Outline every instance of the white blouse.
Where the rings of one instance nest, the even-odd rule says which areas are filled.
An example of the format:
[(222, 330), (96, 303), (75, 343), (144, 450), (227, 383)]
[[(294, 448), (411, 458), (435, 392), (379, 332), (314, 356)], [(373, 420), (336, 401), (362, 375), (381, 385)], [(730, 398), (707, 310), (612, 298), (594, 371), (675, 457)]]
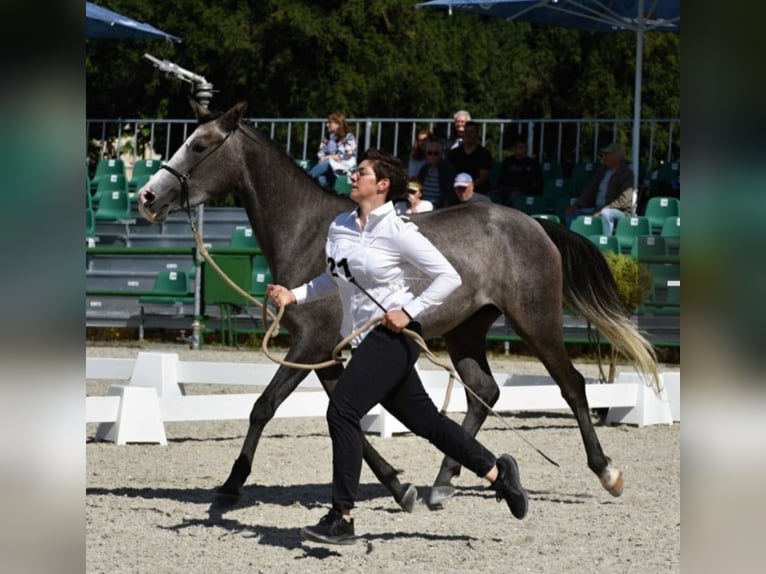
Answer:
[[(343, 308), (341, 335), (345, 337), (372, 318), (383, 316), (384, 311), (370, 298), (374, 298), (385, 310), (402, 308), (413, 320), (428, 308), (440, 305), (461, 283), (460, 276), (449, 262), (419, 230), (415, 224), (395, 213), (393, 203), (389, 201), (368, 214), (367, 225), (362, 230), (356, 211), (339, 215), (330, 226), (326, 246), (327, 271), (308, 282), (291, 290), (298, 304), (322, 298), (338, 292)], [(412, 291), (417, 275), (415, 267), (432, 280), (418, 295)], [(358, 346), (370, 329), (351, 340), (351, 347)], [(365, 294), (354, 282), (370, 295)]]

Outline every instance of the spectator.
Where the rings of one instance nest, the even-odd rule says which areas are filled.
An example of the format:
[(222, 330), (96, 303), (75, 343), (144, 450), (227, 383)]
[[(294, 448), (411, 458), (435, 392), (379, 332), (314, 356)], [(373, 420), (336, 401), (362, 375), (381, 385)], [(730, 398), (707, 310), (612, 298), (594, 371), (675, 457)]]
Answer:
[(469, 112), (465, 110), (459, 110), (453, 115), (454, 123), (454, 134), (452, 138), (445, 143), (445, 151), (459, 147), (462, 143), (465, 124), (471, 120), (471, 116)]
[(511, 155), (502, 160), (499, 184), (499, 189), (502, 200), (505, 205), (511, 205), (516, 196), (539, 196), (543, 194), (544, 182), (542, 168), (539, 162), (528, 155), (528, 147), (525, 139), (518, 138), (514, 143)]
[(454, 193), (449, 205), (472, 203), (487, 202), (491, 201), (488, 196), (475, 193), (473, 179), (469, 173), (459, 173), (454, 180)]
[(348, 173), (356, 164), (357, 143), (354, 135), (350, 131), (344, 115), (340, 113), (333, 113), (328, 118), (326, 125), (327, 135), (320, 145), (317, 155), (318, 163), (308, 172), (323, 187), (332, 188), (337, 175)]
[(418, 132), (412, 146), (412, 150), (408, 165), (408, 177), (412, 179), (417, 177), (418, 172), (422, 166), (426, 164), (426, 144), (428, 141), (433, 139), (433, 135), (429, 129), (421, 129)]
[(464, 172), (470, 174), (474, 183), (474, 192), (486, 195), (490, 193), (490, 176), (493, 160), (491, 153), (479, 143), (478, 130), (478, 124), (472, 121), (467, 121), (463, 133), (463, 143), (456, 148), (450, 150), (447, 155), (447, 159), (457, 173)]
[(423, 199), (422, 186), (418, 181), (410, 181), (407, 185), (407, 191), (404, 198), (397, 200), (394, 204), (396, 212), (400, 215), (405, 214), (420, 213), (433, 211), (434, 207), (430, 201)]
[(448, 199), (454, 195), (452, 186), (455, 174), (454, 168), (443, 158), (441, 145), (436, 141), (426, 142), (426, 156), (427, 162), (419, 171), (416, 179), (422, 186), (424, 199), (432, 203), (434, 209), (442, 207)]
[(572, 220), (579, 215), (590, 215), (602, 217), (606, 222), (606, 234), (611, 235), (618, 219), (630, 214), (632, 207), (633, 183), (633, 172), (624, 161), (625, 153), (623, 147), (617, 143), (613, 143), (601, 150), (603, 156), (601, 165), (575, 202), (568, 207), (566, 215), (567, 227), (571, 224)]

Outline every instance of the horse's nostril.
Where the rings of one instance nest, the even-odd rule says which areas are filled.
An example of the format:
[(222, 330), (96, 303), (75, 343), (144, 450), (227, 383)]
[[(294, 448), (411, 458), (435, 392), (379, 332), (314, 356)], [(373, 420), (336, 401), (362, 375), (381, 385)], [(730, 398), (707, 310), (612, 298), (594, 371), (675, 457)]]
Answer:
[(145, 190), (141, 192), (141, 199), (142, 199), (144, 203), (148, 203), (152, 202), (155, 198), (155, 194), (150, 190), (149, 189), (145, 189)]

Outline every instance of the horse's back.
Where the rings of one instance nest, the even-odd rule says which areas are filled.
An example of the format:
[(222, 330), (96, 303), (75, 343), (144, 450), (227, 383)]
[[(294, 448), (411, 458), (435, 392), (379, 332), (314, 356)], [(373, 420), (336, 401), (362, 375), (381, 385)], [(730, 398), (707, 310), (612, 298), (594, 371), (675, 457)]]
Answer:
[(453, 263), (467, 259), (476, 260), (481, 264), (517, 261), (526, 261), (532, 258), (547, 258), (558, 251), (545, 231), (535, 219), (515, 209), (488, 202), (454, 206), (422, 214), (413, 219), (423, 234)]

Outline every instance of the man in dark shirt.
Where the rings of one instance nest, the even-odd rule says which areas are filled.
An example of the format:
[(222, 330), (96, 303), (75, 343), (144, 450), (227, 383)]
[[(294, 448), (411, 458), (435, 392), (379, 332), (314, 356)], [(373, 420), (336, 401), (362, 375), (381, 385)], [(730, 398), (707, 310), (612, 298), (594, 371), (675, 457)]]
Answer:
[(478, 124), (469, 120), (465, 125), (462, 145), (449, 151), (447, 155), (447, 160), (455, 169), (457, 173), (465, 172), (471, 175), (476, 193), (487, 195), (490, 191), (490, 175), (493, 161), (491, 153), (479, 143)]
[(514, 143), (511, 155), (504, 159), (502, 163), (499, 184), (499, 188), (504, 205), (511, 205), (516, 196), (539, 196), (543, 194), (544, 182), (542, 168), (538, 161), (528, 155), (528, 147), (526, 141), (518, 138)]

